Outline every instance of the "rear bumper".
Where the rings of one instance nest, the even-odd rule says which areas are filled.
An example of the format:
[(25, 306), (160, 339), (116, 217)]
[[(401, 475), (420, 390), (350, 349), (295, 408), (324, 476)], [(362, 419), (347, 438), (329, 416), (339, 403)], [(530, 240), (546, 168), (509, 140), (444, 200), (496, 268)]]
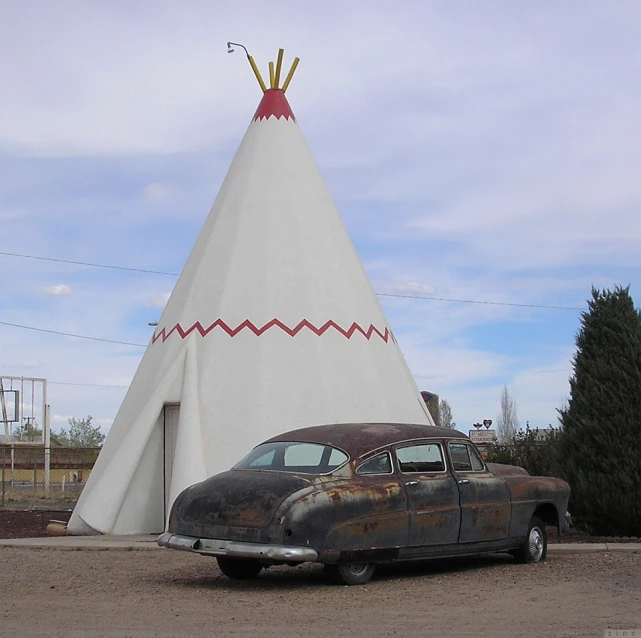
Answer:
[(223, 556), (241, 558), (250, 558), (262, 560), (290, 562), (304, 562), (309, 561), (314, 562), (318, 560), (318, 553), (314, 548), (295, 546), (271, 545), (233, 541), (218, 539), (200, 538), (173, 534), (169, 532), (165, 532), (158, 537), (157, 544), (162, 547), (198, 553), (204, 555)]

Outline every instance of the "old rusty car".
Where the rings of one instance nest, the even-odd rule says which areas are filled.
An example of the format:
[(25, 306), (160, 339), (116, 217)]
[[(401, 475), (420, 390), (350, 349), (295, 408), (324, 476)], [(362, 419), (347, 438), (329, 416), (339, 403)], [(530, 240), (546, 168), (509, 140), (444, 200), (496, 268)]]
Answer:
[(485, 464), (475, 445), (460, 431), (430, 426), (405, 424), (345, 424), (309, 427), (284, 433), (257, 446), (230, 471), (218, 474), (183, 491), (172, 505), (167, 531), (158, 538), (158, 545), (216, 557), (223, 574), (233, 578), (251, 578), (267, 566), (311, 561), (324, 564), (339, 582), (352, 585), (365, 583), (372, 577), (376, 564), (395, 560), (432, 558), (495, 552), (511, 552), (519, 562), (544, 561), (547, 549), (546, 525), (562, 529), (570, 491), (566, 482), (555, 478), (530, 476), (525, 470), (513, 466)]

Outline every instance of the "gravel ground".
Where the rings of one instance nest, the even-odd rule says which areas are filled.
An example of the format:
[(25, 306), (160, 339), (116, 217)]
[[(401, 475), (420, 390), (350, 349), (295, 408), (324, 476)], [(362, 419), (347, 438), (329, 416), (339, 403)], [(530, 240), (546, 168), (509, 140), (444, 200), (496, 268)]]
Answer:
[(518, 565), (508, 556), (413, 563), (380, 568), (370, 584), (358, 588), (333, 585), (319, 566), (306, 565), (295, 568), (270, 568), (252, 581), (232, 581), (221, 575), (214, 559), (168, 550), (138, 550), (76, 551), (0, 548), (0, 612), (0, 636), (134, 636), (255, 636), (284, 638), (302, 636), (436, 636), (549, 637), (606, 636), (605, 629), (641, 628), (641, 554), (590, 554), (558, 555), (539, 565)]
[[(542, 565), (517, 565), (507, 556), (415, 563), (381, 567), (372, 582), (363, 587), (333, 586), (319, 566), (307, 565), (296, 568), (271, 568), (252, 581), (231, 581), (219, 573), (215, 560), (170, 550), (141, 551), (49, 550), (0, 548), (0, 636), (280, 636), (471, 636), (606, 636), (606, 629), (636, 629), (641, 636), (641, 554), (597, 554), (555, 555)], [(49, 519), (68, 520), (70, 511), (0, 511), (0, 538), (44, 536)], [(575, 542), (594, 540), (573, 533), (560, 540)]]

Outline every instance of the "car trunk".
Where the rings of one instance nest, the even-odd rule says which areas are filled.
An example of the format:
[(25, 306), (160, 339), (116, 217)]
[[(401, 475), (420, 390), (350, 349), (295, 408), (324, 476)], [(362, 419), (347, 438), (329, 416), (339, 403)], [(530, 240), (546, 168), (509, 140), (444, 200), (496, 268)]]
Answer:
[[(282, 502), (291, 494), (309, 485), (310, 481), (297, 475), (277, 472), (246, 470), (233, 470), (215, 476), (193, 486), (180, 495), (173, 506), (169, 529), (175, 533), (204, 535), (210, 537), (225, 530), (238, 530), (232, 535), (237, 536), (241, 529), (260, 529), (268, 526)], [(246, 533), (241, 533), (241, 537), (249, 539)]]

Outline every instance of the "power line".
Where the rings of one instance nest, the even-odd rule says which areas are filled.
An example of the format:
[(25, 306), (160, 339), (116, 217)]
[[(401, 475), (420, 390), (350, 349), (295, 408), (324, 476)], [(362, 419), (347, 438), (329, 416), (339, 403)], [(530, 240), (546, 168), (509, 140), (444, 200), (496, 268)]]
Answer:
[(386, 293), (377, 293), (378, 296), (430, 300), (463, 303), (490, 305), (507, 306), (533, 308), (546, 309), (572, 310), (574, 311), (579, 310), (580, 312), (584, 308), (576, 307), (557, 306), (551, 305), (529, 304), (521, 303), (501, 302), (474, 300), (468, 300), (416, 295), (409, 295)]
[(99, 264), (87, 262), (69, 260), (22, 254), (4, 252), (0, 251), (0, 255), (53, 262), (94, 267), (126, 271), (173, 276), (179, 276), (179, 273), (175, 273), (169, 272), (135, 268), (112, 265)]
[(88, 387), (116, 388), (128, 388), (128, 385), (117, 385), (105, 384), (85, 383), (63, 382), (52, 381), (48, 381), (48, 384), (53, 385), (79, 386)]
[(141, 347), (148, 347), (146, 345), (115, 340), (101, 338), (77, 334), (45, 329), (2, 321), (0, 323), (2, 325), (41, 332), (89, 340), (122, 345)]
[[(375, 293), (380, 297), (415, 299), (456, 303), (465, 303), (481, 305), (489, 305), (527, 308), (581, 311), (584, 308), (551, 305), (518, 303), (491, 301), (445, 298), (423, 295), (414, 295), (387, 293)], [(45, 261), (110, 269), (117, 270), (150, 274), (156, 274), (168, 276), (179, 276), (180, 273), (175, 273), (171, 272), (103, 264), (53, 258), (0, 251), (0, 255)]]

